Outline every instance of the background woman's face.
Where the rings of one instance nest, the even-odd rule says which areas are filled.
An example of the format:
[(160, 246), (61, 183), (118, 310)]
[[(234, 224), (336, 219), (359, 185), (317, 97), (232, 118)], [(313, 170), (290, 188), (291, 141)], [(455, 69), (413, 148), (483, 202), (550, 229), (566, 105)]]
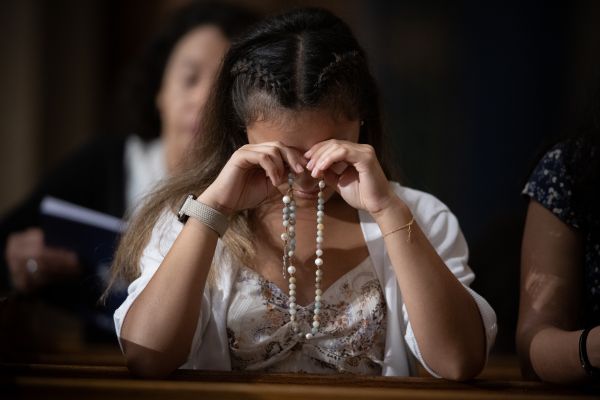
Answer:
[(160, 114), (162, 127), (161, 137), (164, 142), (167, 168), (170, 173), (176, 171), (178, 164), (190, 144), (199, 124), (202, 110), (206, 102), (210, 90), (216, 76), (222, 59), (229, 46), (230, 42), (216, 26), (207, 25), (196, 28), (192, 30), (180, 39), (173, 49), (165, 68), (161, 87), (156, 99), (156, 103)]

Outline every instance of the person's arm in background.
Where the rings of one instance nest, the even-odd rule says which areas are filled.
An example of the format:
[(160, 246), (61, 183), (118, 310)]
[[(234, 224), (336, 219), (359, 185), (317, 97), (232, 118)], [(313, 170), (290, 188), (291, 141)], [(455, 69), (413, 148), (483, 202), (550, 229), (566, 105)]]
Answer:
[[(0, 269), (0, 290), (7, 291), (11, 287), (20, 291), (31, 291), (54, 281), (67, 279), (78, 275), (80, 268), (73, 253), (63, 250), (50, 248), (44, 244), (43, 232), (39, 228), (40, 224), (39, 205), (45, 195), (49, 195), (102, 212), (121, 217), (124, 211), (124, 177), (123, 156), (124, 138), (108, 137), (93, 140), (72, 155), (41, 181), (30, 195), (14, 209), (0, 218), (0, 246), (1, 250)], [(34, 260), (38, 271), (31, 275), (32, 268), (26, 268), (29, 259)]]
[[(560, 383), (570, 383), (584, 381), (586, 376), (579, 359), (579, 340), (583, 326), (582, 318), (583, 282), (583, 239), (581, 233), (563, 222), (551, 212), (535, 200), (530, 200), (525, 226), (522, 246), (520, 303), (519, 318), (516, 336), (517, 348), (524, 376), (528, 378), (536, 377), (544, 381)], [(589, 334), (587, 341), (588, 356), (592, 366), (600, 368), (600, 327), (595, 327)]]

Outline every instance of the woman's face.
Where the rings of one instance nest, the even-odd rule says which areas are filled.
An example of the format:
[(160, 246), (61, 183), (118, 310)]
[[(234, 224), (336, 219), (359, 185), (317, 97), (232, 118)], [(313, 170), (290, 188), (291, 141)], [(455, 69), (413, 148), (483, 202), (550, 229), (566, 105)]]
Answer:
[[(278, 141), (285, 146), (295, 149), (302, 155), (317, 143), (331, 139), (358, 142), (360, 129), (360, 124), (358, 120), (352, 120), (342, 117), (334, 117), (331, 112), (324, 110), (305, 110), (301, 111), (285, 111), (273, 119), (264, 119), (254, 122), (247, 127), (248, 140), (250, 144), (255, 144)], [(318, 194), (318, 179), (313, 178), (306, 168), (302, 174), (295, 174), (293, 189), (296, 202), (314, 204)], [(335, 191), (331, 188), (327, 187), (324, 192), (325, 199), (329, 199)], [(287, 181), (277, 188), (282, 194), (287, 192), (288, 186)]]
[(222, 59), (229, 46), (230, 42), (216, 26), (207, 25), (193, 29), (180, 39), (173, 49), (165, 68), (162, 83), (156, 99), (156, 103), (161, 119), (161, 138), (164, 144), (167, 169), (171, 174), (177, 170), (179, 163), (190, 144), (200, 121), (202, 109), (206, 102), (210, 90), (218, 71)]

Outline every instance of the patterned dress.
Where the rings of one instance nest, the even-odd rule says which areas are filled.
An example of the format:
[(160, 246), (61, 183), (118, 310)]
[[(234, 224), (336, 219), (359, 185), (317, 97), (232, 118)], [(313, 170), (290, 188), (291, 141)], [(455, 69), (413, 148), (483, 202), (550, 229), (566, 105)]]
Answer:
[(597, 217), (588, 213), (581, 213), (574, 206), (574, 177), (570, 173), (571, 169), (569, 164), (571, 159), (567, 142), (561, 142), (544, 155), (532, 173), (522, 193), (539, 203), (550, 211), (566, 224), (582, 232), (585, 241), (584, 253), (585, 257), (584, 266), (585, 312), (586, 326), (594, 326), (600, 324), (600, 222)]
[[(366, 259), (339, 279), (322, 294), (321, 329), (314, 338), (308, 340), (293, 333), (287, 306), (288, 295), (275, 285), (247, 267), (241, 267), (235, 282), (227, 319), (227, 329), (231, 359), (233, 370), (260, 370), (274, 372), (336, 373), (343, 372), (367, 375), (380, 375), (385, 343), (386, 321), (386, 305), (384, 296), (370, 259)], [(298, 305), (297, 319), (300, 331), (309, 332), (314, 307), (312, 303), (306, 306)]]

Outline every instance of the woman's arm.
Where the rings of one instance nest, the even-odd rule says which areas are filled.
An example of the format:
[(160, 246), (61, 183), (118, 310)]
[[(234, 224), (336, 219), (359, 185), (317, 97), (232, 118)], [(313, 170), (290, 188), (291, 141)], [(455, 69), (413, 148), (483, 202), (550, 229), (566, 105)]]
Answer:
[[(216, 232), (191, 217), (187, 222), (149, 282), (131, 306), (125, 317), (120, 335), (122, 347), (130, 369), (140, 375), (149, 377), (166, 376), (185, 362), (189, 353), (200, 314), (205, 284), (212, 262), (218, 238)], [(285, 148), (278, 142), (269, 142), (256, 145), (244, 145), (234, 153), (217, 178), (199, 197), (199, 201), (227, 215), (242, 210), (253, 208), (270, 198), (278, 198), (277, 185), (283, 183), (288, 176), (283, 162), (295, 166), (297, 173), (302, 172), (302, 159), (296, 150)]]
[[(566, 224), (536, 201), (530, 201), (525, 226), (522, 246), (520, 304), (516, 341), (523, 372), (526, 377), (536, 376), (545, 381), (565, 383), (580, 381), (585, 379), (585, 374), (580, 364), (578, 344), (582, 326), (581, 322), (583, 269), (583, 240), (580, 233)], [(589, 359), (593, 366), (600, 367), (600, 328), (595, 328), (590, 333), (587, 340)]]
[[(385, 242), (410, 319), (411, 325), (423, 357), (429, 367), (444, 378), (456, 380), (464, 380), (476, 376), (484, 366), (486, 358), (486, 337), (480, 313), (473, 298), (447, 267), (416, 222), (411, 225), (410, 242), (407, 229), (397, 231), (385, 236)], [(373, 215), (384, 235), (411, 221), (412, 215), (408, 208), (397, 196), (389, 205), (380, 212)]]
[[(475, 301), (469, 292), (452, 273), (415, 222), (412, 226), (411, 241), (407, 242), (407, 230), (399, 230), (385, 236), (385, 242), (422, 356), (433, 370), (445, 378), (459, 380), (471, 378), (480, 372), (486, 361), (486, 337), (482, 319)], [(394, 193), (379, 163), (375, 150), (368, 145), (336, 140), (328, 140), (314, 145), (305, 155), (310, 160), (307, 166), (313, 177), (324, 176), (327, 184), (335, 188), (350, 206), (369, 212), (385, 235), (410, 222), (413, 216), (405, 203)]]
[[(132, 304), (124, 319), (120, 336), (121, 343), (128, 366), (135, 374), (146, 377), (158, 377), (167, 375), (176, 369), (185, 362), (189, 353), (200, 314), (204, 289), (213, 258), (218, 238), (216, 232), (194, 218), (189, 218), (158, 269), (144, 289)], [(198, 200), (208, 205), (212, 204), (201, 196)]]

